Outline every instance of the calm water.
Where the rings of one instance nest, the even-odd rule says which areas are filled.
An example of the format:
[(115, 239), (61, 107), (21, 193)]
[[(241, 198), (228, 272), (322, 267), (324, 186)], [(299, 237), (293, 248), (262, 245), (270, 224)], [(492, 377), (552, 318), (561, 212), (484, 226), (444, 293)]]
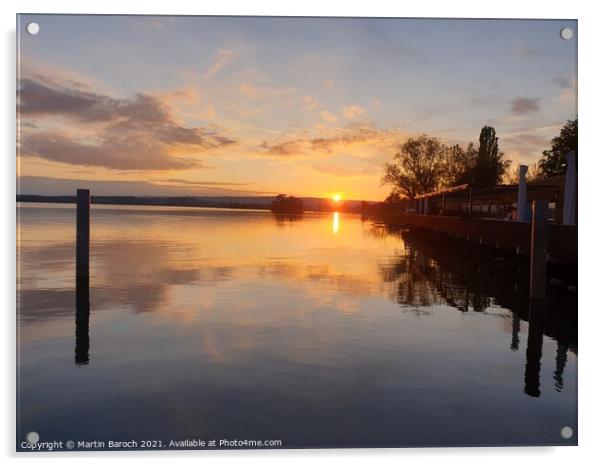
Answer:
[[(526, 271), (455, 244), (407, 232), (390, 234), (351, 214), (308, 214), (299, 219), (277, 218), (269, 212), (205, 209), (92, 206), (89, 330), (80, 320), (76, 339), (76, 298), (74, 272), (75, 209), (70, 205), (20, 204), (18, 285), (19, 289), (18, 442), (30, 431), (39, 432), (41, 440), (90, 440), (279, 439), (285, 447), (547, 444), (576, 444), (577, 366), (576, 303), (571, 296), (557, 295), (549, 309), (529, 314)], [(562, 426), (572, 426), (576, 435), (568, 441), (559, 436)], [(80, 290), (80, 308), (87, 301)]]

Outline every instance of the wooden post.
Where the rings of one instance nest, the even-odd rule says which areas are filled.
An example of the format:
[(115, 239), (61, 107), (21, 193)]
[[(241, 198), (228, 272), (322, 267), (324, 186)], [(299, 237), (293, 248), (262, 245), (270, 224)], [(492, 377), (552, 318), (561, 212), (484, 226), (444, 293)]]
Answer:
[(548, 200), (534, 200), (532, 209), (531, 257), (530, 280), (530, 297), (533, 299), (545, 299), (546, 294), (547, 274), (547, 252), (548, 204)]
[(90, 191), (87, 189), (77, 189), (77, 196), (76, 221), (76, 277), (89, 276), (89, 252), (90, 230)]

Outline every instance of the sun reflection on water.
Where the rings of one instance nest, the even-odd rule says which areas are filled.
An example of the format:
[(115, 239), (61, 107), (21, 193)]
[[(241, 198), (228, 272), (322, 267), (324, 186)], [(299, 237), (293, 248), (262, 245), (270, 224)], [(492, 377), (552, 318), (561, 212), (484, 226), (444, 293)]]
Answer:
[(339, 212), (333, 212), (332, 226), (332, 230), (334, 234), (338, 234), (340, 227), (339, 216)]

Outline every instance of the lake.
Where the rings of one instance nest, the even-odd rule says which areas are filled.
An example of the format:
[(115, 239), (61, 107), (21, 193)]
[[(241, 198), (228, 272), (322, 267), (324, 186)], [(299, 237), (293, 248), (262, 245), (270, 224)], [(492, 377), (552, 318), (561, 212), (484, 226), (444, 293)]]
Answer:
[[(39, 432), (40, 441), (176, 440), (280, 440), (284, 447), (511, 445), (574, 445), (577, 441), (577, 311), (575, 293), (557, 292), (546, 308), (533, 310), (529, 325), (528, 270), (455, 242), (406, 231), (392, 232), (347, 213), (305, 213), (301, 218), (276, 216), (269, 211), (92, 205), (89, 290), (75, 290), (75, 205), (19, 203), (18, 208), (18, 407), (17, 444), (31, 431)], [(76, 307), (86, 303), (89, 291), (90, 321), (76, 324)], [(573, 438), (565, 439), (560, 433), (566, 425), (574, 430)]]

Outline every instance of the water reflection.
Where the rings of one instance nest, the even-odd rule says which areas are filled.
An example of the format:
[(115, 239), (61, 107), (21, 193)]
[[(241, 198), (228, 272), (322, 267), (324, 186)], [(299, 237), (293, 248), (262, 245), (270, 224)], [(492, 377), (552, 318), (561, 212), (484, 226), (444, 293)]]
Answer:
[(542, 350), (543, 342), (545, 315), (546, 309), (542, 302), (538, 300), (531, 300), (531, 305), (529, 315), (529, 325), (527, 347), (526, 354), (525, 377), (525, 384), (524, 391), (528, 396), (537, 397), (541, 396), (540, 383), (540, 377)]
[(338, 234), (340, 226), (339, 213), (340, 212), (333, 212), (332, 221), (332, 230), (334, 234)]
[(76, 302), (75, 331), (76, 340), (75, 351), (75, 363), (78, 365), (87, 365), (89, 362), (89, 323), (90, 311), (89, 288), (89, 275), (78, 275), (76, 279)]
[[(21, 214), (19, 294), (19, 421), (24, 433), (44, 425), (45, 435), (63, 439), (156, 437), (158, 431), (183, 438), (282, 438), (287, 446), (436, 445), (556, 442), (559, 426), (575, 424), (577, 326), (563, 321), (561, 312), (547, 312), (542, 327), (532, 326), (533, 338), (524, 334), (530, 326), (528, 296), (522, 271), (508, 263), (420, 235), (375, 230), (352, 214), (338, 213), (339, 236), (333, 241), (335, 215), (307, 213), (300, 219), (288, 219), (263, 212), (193, 210), (109, 209), (93, 210), (90, 282), (76, 282), (75, 363), (79, 365), (94, 360), (84, 371), (64, 362), (73, 352), (73, 216), (69, 209), (47, 209), (43, 206)], [(458, 409), (462, 411), (459, 429), (448, 426), (458, 418)], [(537, 400), (525, 395), (525, 389), (541, 394)], [(565, 311), (575, 309), (570, 301), (564, 301)]]
[(303, 214), (299, 213), (295, 214), (290, 214), (276, 213), (272, 212), (273, 217), (276, 223), (279, 227), (283, 227), (294, 223), (299, 222), (303, 219)]
[(441, 304), (449, 305), (463, 312), (490, 312), (501, 306), (509, 310), (512, 317), (510, 349), (517, 352), (520, 342), (521, 319), (529, 322), (526, 354), (524, 394), (538, 398), (541, 394), (540, 377), (542, 350), (545, 333), (557, 341), (556, 368), (553, 376), (556, 392), (563, 389), (563, 375), (569, 349), (577, 354), (577, 340), (576, 295), (566, 292), (557, 293), (545, 302), (529, 300), (527, 270), (520, 265), (502, 257), (492, 258), (490, 254), (460, 243), (430, 235), (423, 235), (405, 231), (397, 232), (404, 241), (404, 252), (379, 266), (384, 281), (396, 284), (394, 299), (401, 305), (421, 308)]

